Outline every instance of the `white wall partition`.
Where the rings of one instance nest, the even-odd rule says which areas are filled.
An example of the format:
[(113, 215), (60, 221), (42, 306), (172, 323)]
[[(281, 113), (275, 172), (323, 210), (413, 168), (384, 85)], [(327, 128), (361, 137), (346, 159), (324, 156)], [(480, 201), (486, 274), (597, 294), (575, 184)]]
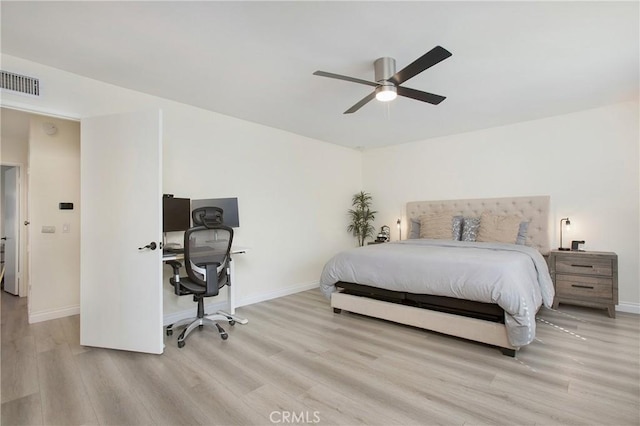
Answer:
[[(79, 123), (71, 121), (35, 116), (31, 117), (29, 144), (29, 211), (30, 279), (29, 309), (30, 323), (79, 313), (80, 257), (80, 134)], [(44, 123), (53, 123), (57, 130), (54, 134), (46, 134)], [(70, 202), (74, 204), (74, 210), (60, 210), (59, 202)]]

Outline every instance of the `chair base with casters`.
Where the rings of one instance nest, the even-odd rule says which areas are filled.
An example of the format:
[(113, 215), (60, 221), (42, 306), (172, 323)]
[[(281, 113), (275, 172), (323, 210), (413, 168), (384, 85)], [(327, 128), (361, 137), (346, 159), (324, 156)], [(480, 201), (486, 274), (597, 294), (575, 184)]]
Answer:
[(219, 314), (205, 315), (201, 318), (189, 318), (167, 326), (166, 332), (167, 336), (172, 336), (174, 330), (186, 324), (188, 324), (179, 336), (177, 343), (179, 348), (185, 347), (185, 340), (191, 332), (197, 328), (202, 329), (206, 325), (211, 325), (216, 327), (220, 336), (225, 341), (228, 337), (228, 333), (215, 321), (226, 321), (231, 326), (235, 325), (235, 320), (229, 317)]
[(179, 335), (177, 343), (179, 348), (185, 347), (185, 340), (191, 332), (197, 328), (201, 329), (206, 325), (216, 326), (220, 336), (224, 340), (228, 339), (228, 334), (216, 321), (225, 321), (231, 326), (235, 326), (235, 321), (232, 317), (219, 314), (213, 314), (209, 315), (204, 313), (204, 301), (202, 296), (194, 295), (194, 301), (197, 301), (198, 305), (198, 316), (194, 318), (188, 318), (167, 326), (166, 331), (167, 336), (173, 335), (174, 330), (186, 324), (186, 328)]
[(174, 276), (170, 278), (170, 282), (173, 286), (177, 295), (185, 295), (192, 294), (194, 302), (197, 302), (197, 316), (194, 318), (188, 318), (167, 326), (166, 332), (167, 336), (173, 335), (174, 330), (182, 326), (187, 325), (179, 336), (177, 343), (179, 348), (185, 347), (185, 341), (191, 332), (197, 328), (201, 329), (206, 325), (212, 325), (216, 327), (221, 338), (226, 341), (228, 334), (216, 321), (225, 321), (231, 326), (235, 325), (235, 320), (230, 316), (217, 313), (215, 314), (206, 314), (204, 311), (204, 297), (216, 296), (219, 292), (219, 289), (225, 285), (230, 285), (229, 278), (228, 264), (224, 267), (218, 262), (213, 262), (203, 265), (207, 275), (216, 281), (216, 286), (203, 286), (187, 277), (180, 277), (179, 270), (182, 265), (176, 261), (170, 264), (174, 271)]

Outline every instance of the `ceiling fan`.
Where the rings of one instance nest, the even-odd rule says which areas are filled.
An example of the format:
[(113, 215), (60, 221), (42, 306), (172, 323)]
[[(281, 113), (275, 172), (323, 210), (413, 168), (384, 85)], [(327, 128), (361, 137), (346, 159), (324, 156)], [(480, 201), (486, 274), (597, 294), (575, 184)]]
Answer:
[(374, 98), (384, 102), (393, 100), (398, 95), (429, 103), (436, 105), (443, 101), (446, 97), (401, 86), (400, 84), (453, 55), (441, 46), (437, 46), (398, 72), (395, 71), (395, 59), (388, 57), (379, 58), (374, 62), (375, 82), (360, 79), (322, 71), (317, 71), (312, 74), (372, 86), (376, 89), (343, 113), (345, 114), (354, 113)]

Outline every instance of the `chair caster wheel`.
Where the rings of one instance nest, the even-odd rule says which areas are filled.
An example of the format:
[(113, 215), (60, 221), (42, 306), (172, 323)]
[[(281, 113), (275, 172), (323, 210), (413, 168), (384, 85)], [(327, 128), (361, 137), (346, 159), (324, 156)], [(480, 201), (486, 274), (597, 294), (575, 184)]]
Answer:
[(229, 325), (232, 326), (234, 326), (236, 322), (236, 321), (232, 319), (232, 320), (229, 321)]
[(220, 334), (220, 336), (222, 339), (223, 340), (227, 340), (228, 338), (228, 334), (226, 333), (222, 334)]
[(172, 336), (173, 334), (173, 330), (169, 329), (166, 330), (166, 335), (168, 336)]
[(205, 325), (201, 324), (198, 326), (201, 331), (204, 327), (204, 326)]
[(178, 346), (179, 348), (183, 348), (185, 346), (185, 342), (183, 341), (178, 341)]

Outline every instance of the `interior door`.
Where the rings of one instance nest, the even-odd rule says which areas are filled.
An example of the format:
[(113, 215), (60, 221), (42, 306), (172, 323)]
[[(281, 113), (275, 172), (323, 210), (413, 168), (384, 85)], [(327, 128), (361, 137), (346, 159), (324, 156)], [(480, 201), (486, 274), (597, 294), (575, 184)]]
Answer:
[(19, 214), (18, 210), (19, 202), (19, 167), (12, 167), (5, 170), (3, 175), (4, 193), (4, 208), (3, 212), (4, 220), (4, 233), (3, 237), (5, 248), (5, 257), (4, 290), (9, 293), (16, 295), (19, 293), (18, 267), (18, 253), (19, 229), (18, 222)]
[(81, 121), (81, 309), (80, 324), (82, 345), (160, 354), (163, 350), (162, 315), (162, 296), (161, 203), (162, 195), (161, 163), (162, 115), (160, 110), (88, 118)]

